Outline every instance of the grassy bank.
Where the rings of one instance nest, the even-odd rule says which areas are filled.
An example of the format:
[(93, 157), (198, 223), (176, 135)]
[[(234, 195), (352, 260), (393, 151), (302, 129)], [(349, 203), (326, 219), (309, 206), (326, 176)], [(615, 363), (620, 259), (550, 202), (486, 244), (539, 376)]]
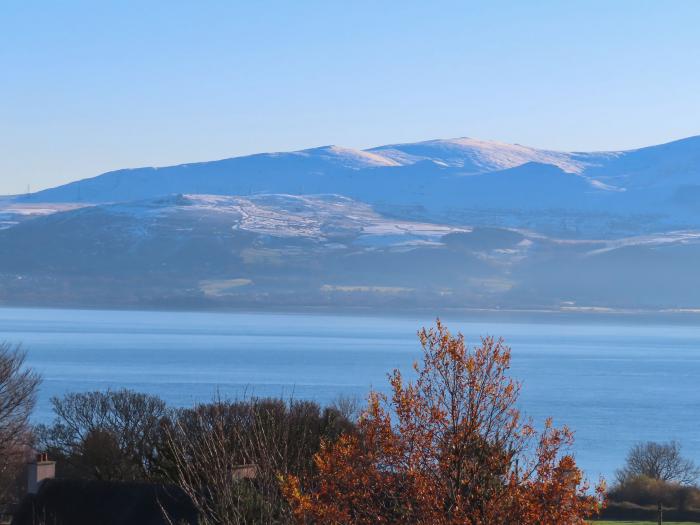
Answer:
[[(593, 525), (657, 525), (657, 521), (627, 521), (623, 520), (621, 521), (594, 521), (590, 523)], [(669, 522), (663, 521), (664, 525), (697, 525), (697, 522)]]

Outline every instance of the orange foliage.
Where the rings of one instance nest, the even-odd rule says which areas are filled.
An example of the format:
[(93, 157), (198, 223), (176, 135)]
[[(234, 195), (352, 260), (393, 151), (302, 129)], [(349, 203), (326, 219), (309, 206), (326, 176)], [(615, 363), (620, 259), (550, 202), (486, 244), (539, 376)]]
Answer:
[(341, 436), (335, 443), (325, 443), (315, 458), (316, 474), (312, 479), (302, 480), (292, 475), (282, 477), (282, 488), (299, 524), (373, 524), (487, 525), (507, 524), (538, 525), (584, 524), (586, 518), (595, 514), (602, 504), (604, 487), (600, 484), (592, 494), (573, 458), (563, 451), (573, 443), (572, 433), (566, 428), (556, 429), (549, 420), (540, 434), (530, 424), (522, 421), (516, 404), (521, 386), (506, 375), (510, 362), (510, 349), (500, 340), (485, 337), (478, 348), (468, 349), (461, 334), (454, 338), (438, 319), (435, 329), (418, 332), (424, 352), (422, 365), (413, 364), (418, 378), (407, 383), (397, 369), (389, 377), (393, 394), (389, 398), (375, 392), (370, 394), (368, 407), (359, 422), (357, 433)]

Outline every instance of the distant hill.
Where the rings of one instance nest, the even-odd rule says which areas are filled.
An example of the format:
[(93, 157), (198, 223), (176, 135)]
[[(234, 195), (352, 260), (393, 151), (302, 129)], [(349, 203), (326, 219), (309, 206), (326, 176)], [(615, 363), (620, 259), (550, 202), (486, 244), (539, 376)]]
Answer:
[(486, 308), (695, 310), (700, 303), (693, 291), (700, 283), (696, 267), (700, 257), (700, 138), (696, 137), (657, 146), (622, 152), (566, 153), (466, 138), (384, 146), (362, 151), (330, 146), (288, 153), (272, 153), (160, 168), (140, 168), (115, 171), (29, 195), (0, 198), (0, 302), (7, 304), (42, 304), (209, 307), (216, 306), (287, 306), (414, 308), (423, 307)]

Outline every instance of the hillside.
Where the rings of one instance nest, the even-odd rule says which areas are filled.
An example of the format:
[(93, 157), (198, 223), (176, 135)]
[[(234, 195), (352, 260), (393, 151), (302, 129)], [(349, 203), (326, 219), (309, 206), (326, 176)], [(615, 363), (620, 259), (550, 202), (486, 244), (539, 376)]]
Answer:
[(564, 153), (466, 138), (384, 146), (363, 151), (331, 146), (287, 153), (272, 153), (161, 168), (119, 170), (30, 195), (0, 198), (0, 300), (5, 304), (243, 306), (257, 305), (415, 308), (433, 305), (457, 308), (626, 309), (694, 309), (700, 305), (689, 291), (699, 284), (693, 262), (700, 259), (700, 139), (696, 138), (625, 152)]

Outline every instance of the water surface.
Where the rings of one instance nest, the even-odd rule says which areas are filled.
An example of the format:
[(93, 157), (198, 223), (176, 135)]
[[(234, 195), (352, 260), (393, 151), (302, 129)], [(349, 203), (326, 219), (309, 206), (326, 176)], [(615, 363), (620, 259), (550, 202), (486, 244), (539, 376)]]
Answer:
[[(332, 315), (156, 312), (35, 309), (0, 309), (0, 340), (23, 344), (28, 352), (28, 362), (44, 376), (35, 421), (49, 421), (52, 416), (48, 398), (68, 392), (123, 387), (156, 394), (175, 406), (184, 406), (219, 395), (232, 397), (246, 394), (308, 398), (327, 403), (342, 394), (364, 397), (370, 387), (386, 389), (386, 373), (396, 367), (407, 370), (421, 352), (415, 334), (418, 328), (431, 322), (430, 318), (338, 316)], [(631, 325), (603, 323), (521, 323), (446, 319), (449, 328), (462, 331), (472, 344), (485, 334), (504, 336), (513, 349), (513, 374), (523, 382), (522, 403), (524, 411), (538, 422), (551, 415), (557, 424), (569, 424), (576, 432), (575, 455), (591, 479), (601, 474), (609, 477), (621, 463), (629, 446), (637, 441), (677, 439), (683, 443), (686, 454), (700, 463), (700, 328), (695, 326)]]

